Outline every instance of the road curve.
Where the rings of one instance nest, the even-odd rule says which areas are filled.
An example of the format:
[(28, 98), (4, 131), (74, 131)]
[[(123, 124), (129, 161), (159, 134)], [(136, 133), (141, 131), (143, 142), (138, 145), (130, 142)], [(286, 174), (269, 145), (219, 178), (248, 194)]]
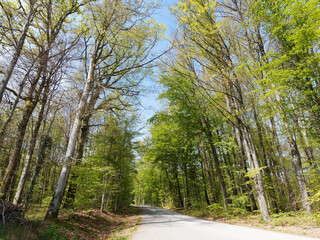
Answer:
[(141, 206), (142, 210), (142, 221), (136, 232), (132, 235), (132, 240), (309, 240), (316, 238), (310, 238), (263, 230), (233, 225), (214, 222), (199, 219), (176, 213), (159, 208), (147, 206)]

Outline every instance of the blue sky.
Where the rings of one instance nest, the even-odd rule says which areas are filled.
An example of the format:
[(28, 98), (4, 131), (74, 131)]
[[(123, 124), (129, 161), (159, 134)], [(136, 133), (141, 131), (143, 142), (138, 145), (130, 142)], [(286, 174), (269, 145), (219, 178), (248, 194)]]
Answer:
[[(141, 127), (145, 126), (146, 122), (153, 114), (161, 109), (161, 103), (157, 100), (159, 92), (161, 91), (161, 87), (156, 83), (156, 78), (150, 78), (144, 80), (143, 84), (146, 88), (144, 92), (140, 97), (140, 100), (142, 105), (140, 113), (141, 113)], [(169, 40), (176, 30), (177, 23), (174, 17), (170, 13), (169, 8), (175, 5), (179, 0), (162, 0), (161, 3), (161, 7), (154, 16), (156, 21), (162, 24), (166, 27), (166, 35)], [(157, 46), (156, 52), (161, 52), (165, 50), (169, 45), (168, 41), (164, 40)], [(142, 131), (145, 135), (149, 130), (145, 127)]]

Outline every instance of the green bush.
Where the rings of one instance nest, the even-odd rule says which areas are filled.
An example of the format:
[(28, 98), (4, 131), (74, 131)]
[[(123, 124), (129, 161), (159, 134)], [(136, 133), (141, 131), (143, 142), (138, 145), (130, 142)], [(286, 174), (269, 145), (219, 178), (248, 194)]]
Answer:
[(214, 217), (221, 217), (226, 215), (225, 209), (218, 203), (214, 203), (208, 206), (207, 207), (209, 211), (212, 215)]
[(69, 240), (69, 239), (65, 234), (58, 230), (59, 228), (57, 224), (55, 223), (51, 223), (48, 228), (44, 231), (38, 234), (38, 240)]

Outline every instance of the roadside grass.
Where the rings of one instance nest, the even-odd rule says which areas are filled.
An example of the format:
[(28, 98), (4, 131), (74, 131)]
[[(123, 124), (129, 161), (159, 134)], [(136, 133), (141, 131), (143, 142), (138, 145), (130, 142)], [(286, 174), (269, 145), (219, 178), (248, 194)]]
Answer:
[(268, 230), (287, 233), (311, 237), (320, 238), (320, 214), (317, 213), (313, 214), (309, 214), (304, 211), (275, 213), (271, 214), (269, 223), (263, 221), (258, 211), (251, 213), (246, 212), (245, 210), (236, 208), (232, 208), (227, 211), (217, 205), (213, 205), (203, 209), (186, 209), (188, 210), (170, 209), (180, 213), (199, 218), (212, 221), (237, 225)]
[(61, 211), (58, 219), (51, 221), (42, 221), (46, 208), (32, 208), (26, 215), (27, 217), (25, 222), (17, 224), (12, 223), (7, 224), (3, 227), (0, 226), (0, 239), (7, 240), (86, 240), (93, 239), (124, 240), (128, 240), (134, 231), (135, 231), (140, 220), (140, 210), (133, 207), (124, 211), (115, 213), (113, 212), (106, 212), (102, 213), (97, 210), (75, 211)]

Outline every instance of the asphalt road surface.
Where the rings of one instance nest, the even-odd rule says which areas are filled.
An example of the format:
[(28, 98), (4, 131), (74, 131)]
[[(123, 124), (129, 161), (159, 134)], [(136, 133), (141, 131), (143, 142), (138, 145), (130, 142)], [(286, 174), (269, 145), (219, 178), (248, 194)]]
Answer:
[(147, 206), (141, 207), (143, 212), (142, 221), (136, 232), (132, 235), (132, 240), (301, 240), (316, 239), (314, 238), (310, 238), (263, 230), (250, 228), (239, 226), (220, 223), (203, 220), (172, 212), (159, 208)]

